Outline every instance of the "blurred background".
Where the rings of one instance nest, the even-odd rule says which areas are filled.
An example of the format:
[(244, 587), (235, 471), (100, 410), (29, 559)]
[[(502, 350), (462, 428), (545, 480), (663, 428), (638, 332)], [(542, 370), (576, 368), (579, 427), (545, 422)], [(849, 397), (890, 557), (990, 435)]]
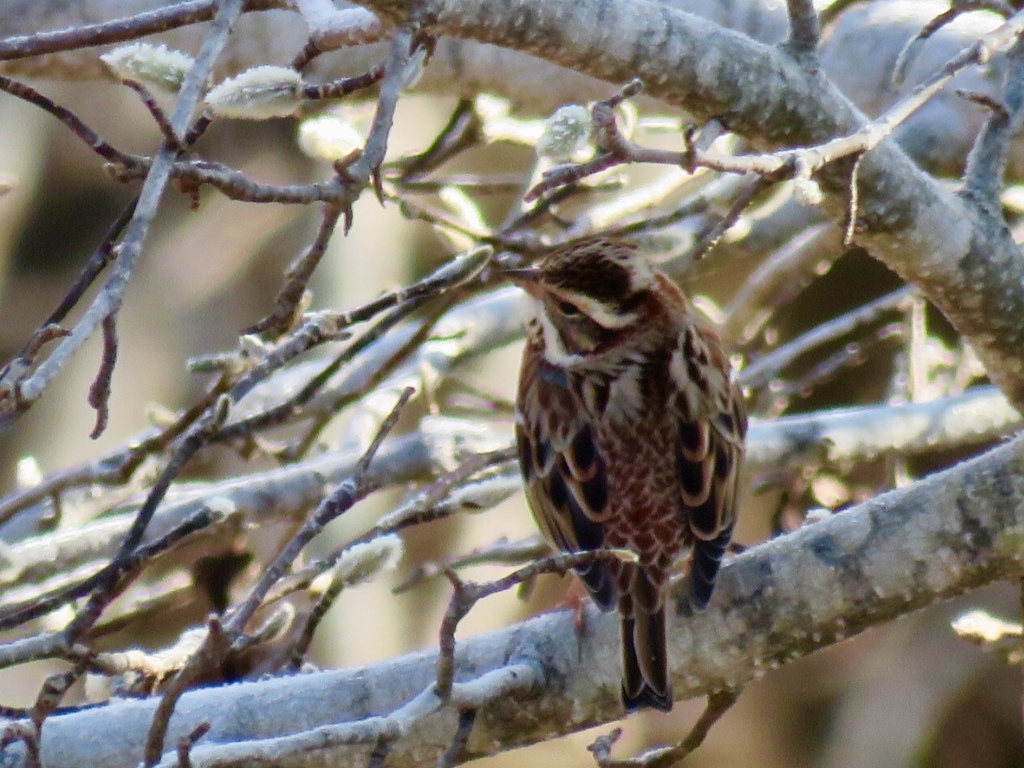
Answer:
[[(969, 608), (981, 607), (1007, 618), (1019, 614), (1019, 590), (1003, 584), (946, 602), (783, 667), (752, 683), (687, 765), (834, 768), (912, 766), (1013, 768), (1024, 765), (1021, 673), (955, 637), (948, 622)], [(296, 206), (242, 204), (205, 190), (197, 211), (181, 195), (168, 194), (120, 314), (120, 353), (113, 381), (110, 426), (96, 442), (88, 438), (95, 416), (85, 399), (100, 360), (97, 339), (64, 370), (42, 399), (0, 441), (0, 496), (14, 490), (18, 461), (32, 456), (45, 473), (90, 460), (146, 429), (154, 408), (185, 408), (203, 389), (204, 379), (186, 371), (187, 358), (235, 348), (239, 331), (270, 311), (285, 267), (314, 236), (317, 212)], [(97, 158), (48, 115), (14, 98), (0, 94), (0, 177), (13, 180), (14, 190), (0, 197), (0, 357), (11, 358), (61, 297), (132, 193), (108, 178)], [(504, 535), (513, 541), (535, 532), (524, 501), (518, 494), (492, 511), (417, 527), (404, 536), (407, 551), (398, 571), (343, 594), (318, 632), (312, 660), (323, 668), (359, 665), (434, 645), (450, 587), (437, 579), (395, 596), (390, 590), (418, 563), (472, 550)], [(314, 307), (348, 309), (422, 276), (448, 258), (450, 247), (426, 223), (406, 220), (394, 203), (383, 207), (369, 193), (357, 203), (351, 234), (335, 237), (313, 283)], [(838, 490), (825, 502), (822, 491), (748, 478), (738, 542), (754, 545), (782, 526), (793, 527), (808, 506), (845, 506), (894, 484), (893, 456), (856, 466), (831, 468)], [(329, 168), (298, 150), (295, 119), (261, 123), (217, 122), (201, 143), (201, 152), (263, 181), (298, 183), (328, 176)], [(777, 344), (899, 286), (898, 278), (860, 252), (843, 255), (776, 318), (771, 329)], [(134, 94), (111, 83), (46, 84), (39, 87), (121, 149), (149, 153), (160, 138)], [(901, 340), (877, 344), (785, 404), (786, 413), (884, 401), (891, 396)], [(568, 582), (547, 577), (526, 602), (506, 593), (480, 604), (459, 628), (461, 637), (504, 626), (560, 604)], [(388, 150), (391, 159), (424, 149), (449, 118), (454, 99), (410, 96), (402, 101)], [(759, 263), (726, 243), (709, 258), (713, 266), (685, 279), (690, 290), (723, 307)], [(677, 740), (699, 716), (704, 702), (690, 701), (668, 714), (645, 714), (628, 719), (618, 755)], [(457, 375), (499, 402), (512, 399), (520, 349), (517, 343), (460, 368)], [(491, 758), (487, 765), (593, 765), (586, 747), (604, 728)], [(450, 172), (522, 175), (534, 159), (529, 148), (500, 142), (461, 157)], [(335, 544), (358, 534), (406, 495), (402, 490), (376, 494), (324, 536)], [(205, 606), (185, 606), (135, 638), (144, 648), (165, 645), (205, 615)], [(5, 672), (0, 681), (6, 704), (26, 705), (34, 699), (45, 664)], [(214, 478), (247, 471), (236, 456), (214, 449), (189, 466), (188, 476)], [(900, 467), (908, 478), (949, 464), (977, 449), (914, 457)], [(516, 196), (508, 190), (485, 199), (479, 206), (491, 224), (500, 223)], [(365, 127), (373, 105), (344, 107), (347, 121)], [(956, 343), (941, 319), (929, 308), (927, 317), (935, 337)], [(503, 568), (469, 570), (470, 578), (494, 577)], [(840, 340), (820, 354), (834, 354), (849, 340)], [(329, 541), (317, 541), (315, 551), (329, 551)], [(762, 412), (771, 411), (771, 398), (761, 398)], [(10, 528), (0, 530), (9, 540), (19, 534)]]

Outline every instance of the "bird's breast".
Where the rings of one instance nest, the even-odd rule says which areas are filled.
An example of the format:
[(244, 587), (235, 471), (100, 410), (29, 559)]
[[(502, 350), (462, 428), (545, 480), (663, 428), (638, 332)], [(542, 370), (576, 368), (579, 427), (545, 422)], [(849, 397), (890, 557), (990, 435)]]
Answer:
[(667, 573), (683, 552), (686, 542), (685, 514), (679, 489), (676, 436), (673, 421), (664, 404), (637, 413), (636, 419), (605, 423), (606, 427), (598, 436), (599, 449), (606, 458), (610, 511), (605, 527), (605, 545), (628, 549), (636, 553), (645, 567)]

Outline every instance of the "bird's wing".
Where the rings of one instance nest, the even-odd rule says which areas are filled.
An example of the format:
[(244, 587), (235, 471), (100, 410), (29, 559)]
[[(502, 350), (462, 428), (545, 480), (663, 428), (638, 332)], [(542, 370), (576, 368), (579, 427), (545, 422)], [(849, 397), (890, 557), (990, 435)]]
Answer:
[[(747, 421), (742, 390), (728, 375), (728, 369), (716, 337), (708, 335), (696, 341), (698, 361), (722, 374), (693, 371), (687, 384), (676, 387), (671, 409), (677, 422), (677, 469), (684, 516), (693, 538), (693, 552), (691, 566), (691, 601), (696, 608), (704, 608), (710, 597), (722, 558), (731, 538), (736, 516), (737, 486), (742, 462)], [(702, 381), (707, 392), (702, 396), (694, 395), (695, 380)], [(694, 356), (694, 345), (692, 339), (686, 355)]]
[[(543, 362), (538, 355), (526, 354), (520, 378), (516, 433), (527, 498), (541, 531), (550, 542), (562, 550), (572, 552), (599, 549), (604, 542), (603, 524), (610, 512), (606, 465), (580, 402), (569, 386), (565, 373)], [(597, 604), (606, 610), (616, 605), (617, 589), (607, 564), (596, 563), (577, 570)]]

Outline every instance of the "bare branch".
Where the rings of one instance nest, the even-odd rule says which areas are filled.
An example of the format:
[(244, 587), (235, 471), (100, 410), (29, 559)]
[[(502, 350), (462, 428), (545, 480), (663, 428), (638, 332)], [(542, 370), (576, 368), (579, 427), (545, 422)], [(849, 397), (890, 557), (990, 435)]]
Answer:
[[(29, 34), (0, 41), (0, 60), (14, 60), (51, 53), (133, 40), (143, 36), (213, 19), (217, 9), (217, 0), (192, 0), (164, 8), (93, 25), (75, 26), (47, 33)], [(253, 11), (283, 6), (280, 0), (247, 0), (244, 10)]]
[(730, 691), (709, 692), (706, 708), (685, 738), (676, 746), (651, 750), (635, 758), (616, 759), (611, 757), (611, 748), (622, 733), (621, 727), (614, 729), (610, 734), (598, 738), (588, 748), (593, 754), (599, 768), (671, 768), (697, 749), (704, 741), (711, 728), (737, 701), (740, 691)]
[(964, 192), (969, 202), (981, 208), (984, 213), (1002, 220), (999, 197), (1004, 184), (1004, 175), (1009, 154), (1011, 141), (1019, 130), (1024, 114), (1024, 43), (1018, 40), (1007, 56), (1008, 64), (1003, 91), (1003, 101), (999, 108), (993, 109), (969, 157), (964, 177)]
[[(768, 668), (787, 662), (937, 600), (995, 580), (1020, 576), (1019, 533), (1024, 527), (1024, 448), (1018, 440), (981, 457), (757, 547), (725, 563), (712, 605), (703, 613), (671, 619), (673, 682), (682, 698), (741, 685)], [(426, 750), (439, 757), (447, 750), (459, 726), (453, 709), (443, 710), (431, 687), (437, 655), (426, 653), (358, 670), (305, 675), (189, 692), (181, 697), (170, 736), (176, 738), (208, 719), (210, 745), (196, 744), (191, 755), (194, 765), (228, 765), (263, 754), (281, 766), (295, 765), (315, 750), (319, 760), (356, 760), (372, 751), (384, 735), (393, 740), (388, 761), (399, 768), (422, 764)], [(456, 662), (460, 675), (473, 682), (455, 683), (452, 706), (481, 708), (464, 760), (547, 737), (553, 727), (579, 729), (620, 717), (616, 617), (588, 614), (586, 634), (578, 642), (571, 613), (544, 615), (508, 630), (460, 642)], [(148, 722), (155, 702), (151, 701), (120, 703), (48, 719), (42, 757), (49, 768), (83, 768), (141, 750), (139, 724)], [(317, 708), (256, 706), (262, 695), (293, 701), (317, 701)], [(11, 748), (16, 761), (24, 754)]]
[[(1017, 373), (1024, 364), (1024, 291), (1005, 289), (1024, 281), (1007, 277), (1006, 268), (1023, 270), (1016, 247), (1004, 229), (993, 229), (922, 172), (892, 143), (881, 140), (963, 68), (988, 61), (993, 54), (1008, 47), (1024, 27), (1024, 13), (1019, 12), (945, 64), (909, 97), (865, 128), (862, 117), (846, 99), (783, 55), (687, 15), (666, 12), (655, 17), (637, 12), (631, 3), (578, 2), (547, 0), (528, 41), (516, 34), (516, 13), (525, 0), (510, 3), (491, 0), (467, 0), (456, 7), (446, 3), (415, 3), (419, 11), (434, 15), (431, 31), (526, 50), (560, 65), (579, 69), (614, 83), (640, 77), (652, 95), (693, 112), (700, 120), (729, 114), (729, 128), (768, 146), (812, 146), (820, 159), (833, 159), (869, 149), (858, 172), (858, 216), (863, 226), (856, 241), (921, 290), (972, 343), (991, 376), (1016, 404), (1024, 404), (1024, 382)], [(849, 171), (842, 163), (823, 166), (807, 157), (807, 168), (821, 167), (817, 177), (825, 194), (824, 209), (839, 222), (847, 219)], [(394, 24), (410, 13), (411, 0), (369, 0), (366, 6)], [(630, 43), (621, 48), (601, 45), (600, 36), (606, 28), (634, 31)], [(729, 97), (722, 81), (743, 82), (745, 91), (759, 96), (741, 103)], [(996, 305), (1004, 308), (997, 317), (976, 308)], [(764, 73), (764, 81), (750, 82), (754, 73)], [(777, 122), (766, 120), (766, 114), (781, 117)]]
[[(0, 411), (0, 430), (5, 428), (39, 397), (52, 379), (68, 360), (107, 318), (117, 313), (125, 290), (140, 254), (151, 223), (169, 180), (174, 160), (178, 153), (178, 146), (165, 145), (156, 156), (141, 190), (133, 215), (125, 229), (113, 267), (113, 273), (104, 288), (66, 339), (62, 341), (50, 356), (40, 364), (33, 374), (16, 385), (14, 402), (8, 402)], [(224, 46), (234, 21), (241, 12), (243, 0), (223, 0), (195, 65), (183, 84), (169, 123), (177, 136), (184, 136), (215, 60)]]
[(790, 26), (790, 33), (786, 46), (797, 56), (813, 63), (816, 68), (817, 64), (816, 50), (819, 42), (819, 19), (812, 0), (787, 0), (787, 4)]

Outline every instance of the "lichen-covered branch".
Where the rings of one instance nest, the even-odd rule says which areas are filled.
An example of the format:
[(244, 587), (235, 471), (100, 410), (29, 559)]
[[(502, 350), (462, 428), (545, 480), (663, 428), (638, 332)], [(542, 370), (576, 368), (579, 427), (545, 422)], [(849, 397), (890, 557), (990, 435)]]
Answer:
[[(681, 699), (741, 685), (768, 670), (936, 601), (1024, 571), (1024, 443), (1019, 439), (977, 458), (748, 551), (726, 564), (714, 599), (706, 612), (672, 619), (669, 631), (674, 685)], [(188, 734), (202, 719), (211, 721), (210, 733), (192, 747), (191, 762), (198, 767), (230, 750), (233, 759), (217, 765), (263, 765), (259, 756), (283, 733), (301, 741), (301, 752), (275, 751), (276, 765), (299, 765), (313, 753), (319, 761), (357, 762), (365, 758), (377, 744), (366, 731), (415, 700), (417, 717), (403, 720), (403, 729), (374, 732), (391, 740), (387, 763), (395, 767), (429, 765), (448, 749), (460, 721), (455, 709), (429, 705), (437, 655), (429, 650), (361, 669), (319, 673), (188, 692), (181, 698), (169, 737)], [(578, 641), (571, 613), (548, 614), (502, 631), (462, 641), (457, 646), (457, 684), (488, 680), (473, 693), (480, 710), (461, 759), (467, 760), (620, 718), (616, 621), (592, 612)], [(49, 718), (43, 733), (42, 759), (49, 768), (135, 765), (155, 701), (136, 700)], [(347, 728), (349, 739), (315, 738), (317, 727)], [(530, 669), (518, 686), (501, 670)], [(22, 765), (23, 754), (10, 747), (13, 765)]]
[[(890, 77), (903, 46), (948, 5), (940, 0), (875, 0), (867, 6), (849, 7), (830, 30), (820, 49), (823, 70), (866, 114), (879, 114), (929, 72), (991, 27), (992, 21), (976, 14), (923, 45), (901, 89), (889, 88)], [(96, 42), (125, 41), (165, 29), (158, 39), (185, 50), (196, 50), (203, 31), (197, 21), (211, 16), (212, 1), (175, 2), (170, 0), (96, 0), (85, 7), (55, 2), (24, 2), (0, 16), (0, 72), (62, 80), (107, 77), (94, 48), (76, 48), (74, 34), (61, 36), (58, 55), (23, 57), (28, 33), (105, 23), (114, 29)], [(416, 88), (421, 91), (459, 95), (481, 91), (501, 94), (530, 111), (549, 112), (563, 103), (607, 97), (607, 87), (597, 78), (561, 67), (520, 52), (450, 37), (440, 39), (436, 54)], [(287, 11), (280, 0), (251, 0), (245, 6), (257, 12), (243, 18), (221, 77), (265, 63), (286, 64), (304, 46), (306, 34), (330, 38), (330, 30), (310, 29), (298, 13)], [(946, 174), (958, 173), (984, 117), (968, 111), (954, 94), (935, 99), (921, 119), (913, 119), (900, 134), (900, 144), (925, 168)], [(788, 32), (784, 5), (766, 0), (658, 0), (656, 5), (680, 9), (767, 44), (783, 43)], [(385, 43), (348, 48), (317, 59), (309, 72), (326, 79), (362, 72), (385, 57)], [(957, 85), (973, 90), (987, 90), (987, 76), (968, 73)], [(1017, 175), (1024, 166), (1024, 142), (1016, 141), (1011, 162)], [(108, 23), (140, 14), (136, 35), (126, 34), (128, 25)], [(343, 10), (347, 4), (340, 0), (334, 6)], [(54, 47), (47, 38), (44, 51)]]
[[(866, 118), (825, 77), (807, 71), (781, 51), (692, 16), (667, 10), (652, 15), (647, 3), (555, 0), (429, 2), (412, 4), (409, 0), (367, 0), (366, 5), (392, 24), (402, 23), (414, 6), (434, 18), (433, 32), (516, 49), (616, 84), (640, 77), (653, 95), (704, 120), (717, 119), (762, 149), (815, 145), (858, 131)], [(1007, 230), (929, 178), (891, 141), (884, 141), (858, 162), (858, 242), (906, 280), (921, 288), (974, 347), (990, 375), (1018, 408), (1024, 406), (1024, 293), (1024, 265)], [(850, 167), (842, 162), (820, 171), (819, 178), (826, 193), (825, 211), (843, 224), (848, 214)], [(1009, 20), (1006, 34), (992, 39), (1012, 40), (1020, 18)], [(606, 30), (615, 29), (615, 41), (609, 41)]]

